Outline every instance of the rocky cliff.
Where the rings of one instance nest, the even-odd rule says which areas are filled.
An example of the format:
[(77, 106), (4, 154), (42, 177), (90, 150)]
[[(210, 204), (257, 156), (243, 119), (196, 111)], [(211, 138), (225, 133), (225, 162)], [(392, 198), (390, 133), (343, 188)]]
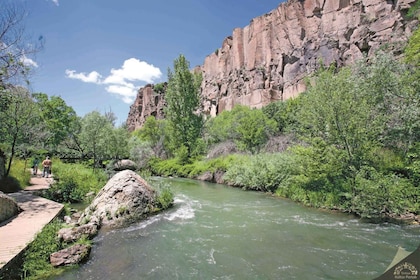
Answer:
[[(410, 35), (417, 22), (405, 22), (404, 16), (410, 6), (416, 0), (289, 0), (270, 12), (252, 20), (248, 26), (233, 30), (233, 34), (225, 39), (221, 47), (215, 52), (206, 57), (203, 65), (199, 67), (203, 74), (202, 91), (202, 109), (206, 114), (214, 116), (223, 111), (232, 109), (234, 105), (240, 104), (256, 108), (260, 108), (274, 101), (287, 99), (295, 96), (305, 90), (304, 78), (318, 68), (321, 63), (328, 65), (335, 62), (338, 66), (348, 65), (365, 55), (370, 55), (380, 48), (386, 46), (398, 53), (402, 45)], [(140, 107), (145, 108), (149, 106), (144, 102), (147, 98), (139, 93), (139, 99), (144, 100)], [(139, 117), (130, 112), (129, 119)], [(147, 113), (141, 111), (140, 115)]]
[(163, 88), (156, 89), (154, 85), (149, 84), (139, 90), (137, 94), (136, 98), (134, 102), (130, 107), (130, 109), (126, 123), (127, 127), (130, 131), (134, 131), (134, 130), (142, 127), (145, 121), (148, 116), (153, 116), (161, 120), (164, 116), (163, 110), (165, 106), (164, 93), (167, 85), (163, 85)]

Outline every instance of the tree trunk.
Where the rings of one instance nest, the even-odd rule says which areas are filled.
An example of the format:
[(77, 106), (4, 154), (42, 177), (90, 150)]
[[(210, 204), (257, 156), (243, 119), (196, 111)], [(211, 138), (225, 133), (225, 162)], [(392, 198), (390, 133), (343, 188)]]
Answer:
[(3, 151), (0, 148), (0, 180), (4, 178), (6, 171), (5, 165), (6, 161), (6, 157)]

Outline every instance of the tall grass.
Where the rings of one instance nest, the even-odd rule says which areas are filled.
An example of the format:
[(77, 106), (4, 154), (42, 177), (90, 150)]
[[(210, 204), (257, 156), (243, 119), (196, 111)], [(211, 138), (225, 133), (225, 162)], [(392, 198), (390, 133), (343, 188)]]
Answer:
[(22, 279), (43, 279), (52, 273), (54, 269), (49, 260), (50, 254), (62, 249), (62, 245), (57, 238), (57, 232), (61, 227), (61, 223), (57, 220), (56, 220), (45, 226), (43, 230), (38, 234), (33, 242), (29, 246), (24, 255), (24, 262), (22, 272)]
[(10, 173), (8, 177), (3, 178), (0, 182), (0, 191), (7, 193), (15, 192), (20, 190), (30, 185), (31, 172), (30, 172), (28, 164), (23, 160), (18, 159), (14, 159), (12, 163)]
[(54, 182), (50, 188), (44, 194), (45, 197), (60, 202), (69, 202), (71, 203), (84, 201), (89, 203), (89, 200), (85, 195), (91, 192), (96, 193), (106, 184), (107, 176), (103, 170), (95, 169), (95, 170), (83, 164), (75, 164), (63, 163), (58, 160), (54, 160), (52, 170), (54, 177)]

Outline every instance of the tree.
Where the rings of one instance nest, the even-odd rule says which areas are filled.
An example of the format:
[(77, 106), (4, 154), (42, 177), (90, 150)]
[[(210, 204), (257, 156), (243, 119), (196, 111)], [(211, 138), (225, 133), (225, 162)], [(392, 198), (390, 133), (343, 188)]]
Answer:
[(56, 149), (61, 142), (70, 137), (74, 134), (77, 127), (77, 116), (73, 108), (67, 105), (64, 100), (60, 97), (56, 96), (52, 96), (49, 98), (46, 94), (40, 93), (33, 94), (33, 95), (39, 107), (40, 112), (41, 120), (45, 126), (49, 134), (45, 136), (43, 140), (44, 145), (48, 145)]
[[(22, 85), (22, 78), (27, 84), (27, 78), (32, 66), (36, 64), (28, 57), (41, 49), (43, 41), (41, 37), (37, 42), (30, 42), (24, 35), (24, 30), (23, 21), (25, 13), (23, 9), (18, 5), (16, 1), (0, 1), (0, 88), (0, 113), (7, 113), (9, 102), (14, 103), (16, 100), (10, 94), (14, 92), (14, 87), (18, 85)], [(7, 169), (5, 168), (6, 154), (2, 144), (0, 146), (0, 179), (9, 173), (12, 157), (9, 158), (9, 165)], [(2, 127), (6, 130), (11, 128)], [(16, 147), (13, 144), (13, 149)], [(19, 124), (14, 127), (17, 128)], [(0, 143), (4, 141), (2, 139)]]
[(110, 159), (119, 160), (128, 157), (129, 153), (128, 144), (129, 137), (129, 133), (126, 128), (122, 127), (118, 127), (118, 128), (113, 127), (110, 134), (105, 135), (105, 143), (104, 143), (107, 148), (106, 150), (106, 154)]
[(3, 88), (0, 92), (0, 106), (2, 109), (0, 112), (0, 121), (1, 125), (0, 130), (0, 143), (3, 143), (2, 151), (4, 148), (9, 154), (9, 160), (4, 172), (1, 176), (7, 177), (9, 174), (12, 162), (15, 155), (17, 146), (20, 144), (29, 142), (31, 137), (32, 128), (32, 124), (35, 108), (35, 104), (28, 91), (24, 88), (19, 87), (15, 88), (9, 87), (8, 91)]
[(137, 137), (140, 140), (144, 142), (148, 142), (151, 148), (156, 156), (161, 157), (165, 155), (165, 146), (167, 146), (169, 137), (168, 135), (167, 122), (166, 120), (158, 120), (153, 116), (147, 117), (145, 122), (141, 129), (139, 129), (133, 132), (133, 137)]
[(168, 68), (168, 84), (165, 98), (167, 103), (165, 114), (170, 126), (172, 130), (171, 145), (174, 150), (184, 147), (186, 150), (186, 155), (189, 159), (196, 151), (202, 131), (203, 123), (203, 117), (197, 112), (200, 105), (200, 86), (202, 78), (200, 74), (195, 74), (190, 71), (189, 67), (189, 63), (182, 54), (174, 61), (174, 68), (173, 72)]
[(0, 1), (0, 8), (1, 12), (0, 15), (0, 84), (14, 84), (16, 85), (21, 78), (26, 78), (32, 68), (35, 64), (29, 57), (37, 52), (42, 48), (43, 44), (42, 36), (38, 38), (38, 41), (34, 42), (25, 37), (24, 21), (25, 13), (24, 9), (18, 5), (16, 1)]
[(336, 74), (335, 68), (333, 67), (328, 69), (322, 70), (317, 74), (314, 85), (310, 86), (307, 91), (302, 97), (302, 104), (299, 116), (301, 124), (301, 129), (300, 133), (305, 136), (308, 142), (319, 137), (328, 145), (333, 145), (342, 149), (346, 152), (346, 161), (349, 166), (356, 166), (362, 163), (362, 158), (370, 148), (370, 145), (376, 141), (383, 125), (383, 115), (373, 115), (372, 108), (369, 99), (374, 97), (366, 95), (365, 92), (358, 89), (350, 68), (345, 68)]
[(276, 121), (268, 118), (268, 116), (258, 109), (252, 109), (248, 107), (240, 105), (236, 105), (232, 111), (225, 111), (208, 122), (206, 126), (209, 140), (210, 143), (215, 143), (232, 140), (235, 142), (239, 149), (244, 151), (257, 152), (262, 145), (266, 143), (270, 135), (275, 134), (278, 130), (278, 125)]
[(107, 157), (107, 148), (106, 141), (107, 135), (111, 135), (113, 127), (110, 121), (106, 116), (102, 116), (98, 111), (94, 111), (84, 116), (82, 120), (82, 124), (80, 136), (81, 145), (84, 154), (93, 159), (94, 166), (98, 166), (102, 160)]

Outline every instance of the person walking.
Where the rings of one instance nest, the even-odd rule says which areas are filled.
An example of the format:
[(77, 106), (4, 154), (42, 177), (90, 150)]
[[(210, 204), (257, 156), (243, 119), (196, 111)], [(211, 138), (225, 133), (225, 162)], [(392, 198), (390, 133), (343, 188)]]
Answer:
[(33, 175), (37, 175), (38, 169), (39, 160), (36, 156), (33, 161), (32, 167), (33, 171)]
[(47, 156), (45, 160), (42, 162), (43, 170), (42, 177), (46, 177), (48, 178), (51, 173), (52, 162), (48, 156)]

